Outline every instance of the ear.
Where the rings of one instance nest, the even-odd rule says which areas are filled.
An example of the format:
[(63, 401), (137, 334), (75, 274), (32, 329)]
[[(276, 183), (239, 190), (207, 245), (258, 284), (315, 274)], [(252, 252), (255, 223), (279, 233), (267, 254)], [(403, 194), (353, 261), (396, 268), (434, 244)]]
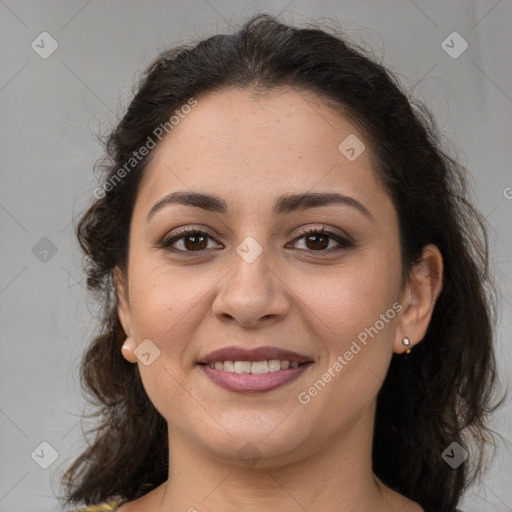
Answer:
[[(401, 312), (397, 326), (397, 338), (394, 344), (394, 353), (403, 353), (407, 348), (411, 348), (422, 340), (426, 333), (431, 319), (436, 301), (442, 291), (443, 273), (443, 261), (441, 253), (435, 245), (429, 244), (423, 248), (421, 261), (412, 268), (401, 301), (403, 308)], [(401, 340), (405, 337), (409, 338), (411, 343), (409, 347), (403, 345)]]
[(127, 337), (133, 335), (132, 329), (131, 312), (129, 301), (127, 276), (125, 274), (117, 265), (113, 272), (113, 280), (118, 304), (117, 309), (119, 320)]

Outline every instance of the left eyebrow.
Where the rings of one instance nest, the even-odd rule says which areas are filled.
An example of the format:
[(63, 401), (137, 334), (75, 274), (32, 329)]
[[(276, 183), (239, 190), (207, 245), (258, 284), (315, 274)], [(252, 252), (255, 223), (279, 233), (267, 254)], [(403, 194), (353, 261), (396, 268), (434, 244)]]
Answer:
[[(284, 194), (277, 199), (273, 206), (273, 210), (276, 215), (283, 215), (302, 210), (334, 204), (339, 204), (352, 207), (356, 209), (373, 222), (376, 221), (368, 209), (360, 202), (352, 197), (336, 193), (304, 193), (302, 194)], [(154, 204), (147, 216), (147, 222), (158, 211), (170, 204), (180, 204), (188, 206), (197, 207), (207, 211), (224, 214), (228, 214), (228, 207), (226, 201), (220, 197), (214, 195), (190, 191), (177, 191), (167, 195)]]

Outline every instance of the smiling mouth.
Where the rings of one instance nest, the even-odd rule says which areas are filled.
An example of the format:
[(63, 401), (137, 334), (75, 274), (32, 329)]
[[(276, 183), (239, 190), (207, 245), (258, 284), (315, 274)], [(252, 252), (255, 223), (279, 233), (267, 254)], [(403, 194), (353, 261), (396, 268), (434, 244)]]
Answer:
[(219, 361), (214, 363), (212, 362), (207, 365), (211, 368), (231, 373), (244, 374), (258, 374), (273, 373), (282, 370), (287, 370), (290, 368), (296, 368), (301, 364), (306, 364), (306, 362), (302, 363), (296, 362), (291, 362), (287, 360), (283, 360), (271, 359), (273, 360), (251, 361)]
[(290, 383), (296, 379), (313, 364), (312, 360), (301, 363), (297, 362), (290, 362), (286, 360), (265, 360), (263, 361), (229, 361), (210, 363), (198, 363), (198, 365), (207, 377), (214, 383), (225, 390), (242, 394), (250, 394), (267, 392)]

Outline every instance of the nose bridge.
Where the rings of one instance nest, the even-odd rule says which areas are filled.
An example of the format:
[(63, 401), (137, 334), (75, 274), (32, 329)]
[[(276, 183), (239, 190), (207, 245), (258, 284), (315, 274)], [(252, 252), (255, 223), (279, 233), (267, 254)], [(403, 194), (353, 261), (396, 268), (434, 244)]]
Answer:
[(288, 306), (288, 301), (279, 279), (276, 278), (275, 271), (272, 267), (272, 257), (271, 250), (264, 240), (261, 244), (254, 236), (247, 236), (232, 252), (229, 261), (229, 272), (222, 281), (213, 305), (214, 314), (232, 317), (245, 324), (253, 324), (263, 317), (282, 315)]
[(270, 269), (270, 249), (266, 241), (263, 241), (261, 236), (258, 237), (261, 242), (258, 242), (254, 236), (247, 236), (242, 241), (235, 249), (232, 254), (230, 260), (230, 272), (226, 283), (231, 287), (242, 287), (242, 289), (234, 291), (243, 295), (243, 287), (246, 286), (251, 288), (246, 290), (247, 295), (266, 295), (272, 291), (273, 285), (273, 273)]

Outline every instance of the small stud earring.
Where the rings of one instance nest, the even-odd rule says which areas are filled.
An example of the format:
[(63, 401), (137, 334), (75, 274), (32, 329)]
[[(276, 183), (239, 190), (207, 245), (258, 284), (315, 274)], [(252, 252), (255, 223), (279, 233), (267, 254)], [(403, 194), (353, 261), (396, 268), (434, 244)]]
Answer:
[(410, 354), (411, 350), (409, 347), (411, 342), (410, 343), (410, 339), (406, 337), (405, 336), (402, 340), (402, 344), (407, 347), (408, 347), (405, 352), (408, 354)]
[(134, 356), (134, 351), (136, 347), (136, 343), (134, 339), (130, 337), (127, 337), (121, 349), (124, 357), (130, 362), (134, 363), (137, 362), (137, 359), (135, 355)]

